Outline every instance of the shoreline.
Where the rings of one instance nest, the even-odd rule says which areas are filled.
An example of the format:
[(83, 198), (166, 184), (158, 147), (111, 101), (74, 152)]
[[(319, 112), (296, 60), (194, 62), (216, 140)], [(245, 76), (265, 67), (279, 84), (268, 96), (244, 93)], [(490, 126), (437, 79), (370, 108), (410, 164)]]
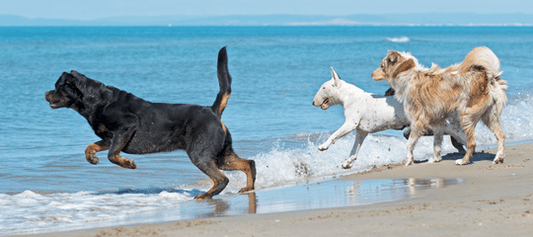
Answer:
[[(42, 237), (57, 236), (61, 237), (76, 236), (234, 236), (293, 236), (297, 235), (320, 236), (335, 234), (340, 235), (404, 236), (408, 235), (421, 236), (483, 236), (492, 235), (517, 236), (533, 234), (533, 143), (506, 146), (504, 164), (492, 165), (495, 148), (487, 149), (475, 154), (468, 166), (456, 166), (454, 160), (463, 157), (459, 154), (453, 153), (443, 156), (443, 161), (435, 164), (421, 163), (406, 167), (402, 165), (392, 165), (376, 168), (370, 171), (345, 176), (332, 181), (335, 185), (344, 182), (361, 182), (371, 180), (398, 179), (412, 180), (432, 178), (438, 181), (450, 178), (464, 179), (466, 183), (455, 185), (448, 185), (442, 188), (419, 189), (417, 185), (409, 186), (410, 198), (394, 201), (366, 205), (346, 206), (299, 211), (280, 212), (265, 214), (243, 214), (235, 216), (223, 217), (196, 218), (188, 221), (176, 221), (161, 223), (149, 223), (134, 225), (82, 230), (12, 236), (25, 236)], [(283, 189), (276, 189), (277, 195), (283, 195)]]

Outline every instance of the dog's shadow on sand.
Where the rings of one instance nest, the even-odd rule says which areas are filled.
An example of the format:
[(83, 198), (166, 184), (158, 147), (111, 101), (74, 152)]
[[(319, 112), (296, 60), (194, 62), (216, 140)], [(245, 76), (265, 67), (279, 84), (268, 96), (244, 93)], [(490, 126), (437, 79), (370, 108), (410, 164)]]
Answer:
[[(471, 159), (469, 163), (472, 163), (480, 161), (491, 160), (491, 161), (495, 158), (495, 154), (486, 152), (484, 151), (480, 151), (482, 152), (475, 152)], [(454, 160), (461, 159), (463, 158), (465, 153), (463, 152), (452, 152), (442, 156), (442, 160)], [(426, 163), (430, 160), (427, 159), (423, 160), (415, 161), (416, 164)]]

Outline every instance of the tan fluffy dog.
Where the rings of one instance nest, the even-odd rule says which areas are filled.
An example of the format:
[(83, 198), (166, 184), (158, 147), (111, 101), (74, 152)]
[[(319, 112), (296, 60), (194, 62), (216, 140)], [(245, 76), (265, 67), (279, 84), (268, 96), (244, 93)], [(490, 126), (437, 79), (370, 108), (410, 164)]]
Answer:
[(393, 51), (389, 51), (388, 55), (382, 60), (380, 68), (376, 69), (371, 75), (376, 81), (385, 80), (396, 92), (396, 96), (404, 105), (407, 116), (411, 121), (411, 135), (407, 144), (407, 166), (413, 163), (413, 149), (418, 139), (428, 127), (435, 131), (434, 148), (434, 156), (430, 161), (437, 162), (441, 160), (440, 153), (443, 132), (441, 132), (447, 117), (458, 117), (463, 130), (467, 137), (467, 152), (463, 158), (456, 160), (455, 164), (462, 165), (467, 164), (472, 156), (476, 145), (475, 138), (475, 127), (480, 118), (495, 135), (498, 143), (498, 151), (492, 163), (496, 164), (504, 161), (504, 145), (505, 135), (500, 128), (500, 117), (507, 101), (505, 81), (501, 79), (500, 62), (496, 55), (487, 47), (477, 47), (468, 54), (462, 63), (453, 65), (447, 68), (443, 69), (434, 64), (429, 69), (420, 65), (415, 57), (408, 53)]

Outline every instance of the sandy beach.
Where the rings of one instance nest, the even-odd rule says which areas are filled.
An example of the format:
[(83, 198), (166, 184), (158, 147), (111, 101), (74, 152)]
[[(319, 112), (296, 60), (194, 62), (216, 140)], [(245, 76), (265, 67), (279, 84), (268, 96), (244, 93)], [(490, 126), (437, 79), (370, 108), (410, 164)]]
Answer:
[[(449, 154), (443, 157), (443, 161), (437, 164), (419, 163), (408, 167), (397, 165), (378, 168), (371, 171), (339, 178), (336, 182), (388, 179), (397, 179), (416, 180), (422, 178), (434, 178), (438, 181), (432, 185), (443, 185), (443, 188), (435, 188), (418, 190), (415, 184), (411, 191), (411, 198), (398, 201), (368, 205), (352, 206), (311, 210), (205, 218), (198, 218), (194, 220), (163, 223), (149, 223), (136, 225), (31, 235), (26, 236), (45, 237), (89, 236), (93, 237), (116, 236), (338, 236), (530, 236), (533, 232), (533, 143), (506, 146), (506, 158), (503, 164), (493, 165), (491, 161), (494, 157), (495, 149), (489, 149), (476, 153), (468, 166), (456, 166), (454, 160), (460, 158), (460, 154)], [(467, 181), (463, 184), (453, 185), (439, 184), (439, 180), (443, 180), (447, 178), (460, 178)], [(283, 191), (278, 191), (281, 196)]]

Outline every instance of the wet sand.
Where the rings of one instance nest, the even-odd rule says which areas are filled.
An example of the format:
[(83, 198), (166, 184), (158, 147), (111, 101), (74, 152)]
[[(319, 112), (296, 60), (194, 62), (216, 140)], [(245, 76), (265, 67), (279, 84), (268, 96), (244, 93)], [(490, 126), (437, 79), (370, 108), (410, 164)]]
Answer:
[(454, 160), (462, 157), (458, 154), (450, 154), (443, 157), (443, 161), (436, 164), (420, 163), (407, 167), (396, 165), (378, 168), (371, 171), (339, 178), (334, 180), (269, 190), (259, 190), (255, 193), (222, 197), (206, 202), (191, 202), (175, 210), (166, 210), (144, 216), (133, 217), (126, 223), (146, 223), (134, 225), (124, 225), (114, 222), (112, 227), (32, 235), (41, 237), (58, 236), (209, 236), (330, 236), (334, 235), (381, 236), (530, 236), (533, 231), (533, 143), (506, 146), (506, 159), (504, 164), (493, 165), (490, 161), (494, 158), (495, 148), (476, 153), (468, 166), (455, 166)]

